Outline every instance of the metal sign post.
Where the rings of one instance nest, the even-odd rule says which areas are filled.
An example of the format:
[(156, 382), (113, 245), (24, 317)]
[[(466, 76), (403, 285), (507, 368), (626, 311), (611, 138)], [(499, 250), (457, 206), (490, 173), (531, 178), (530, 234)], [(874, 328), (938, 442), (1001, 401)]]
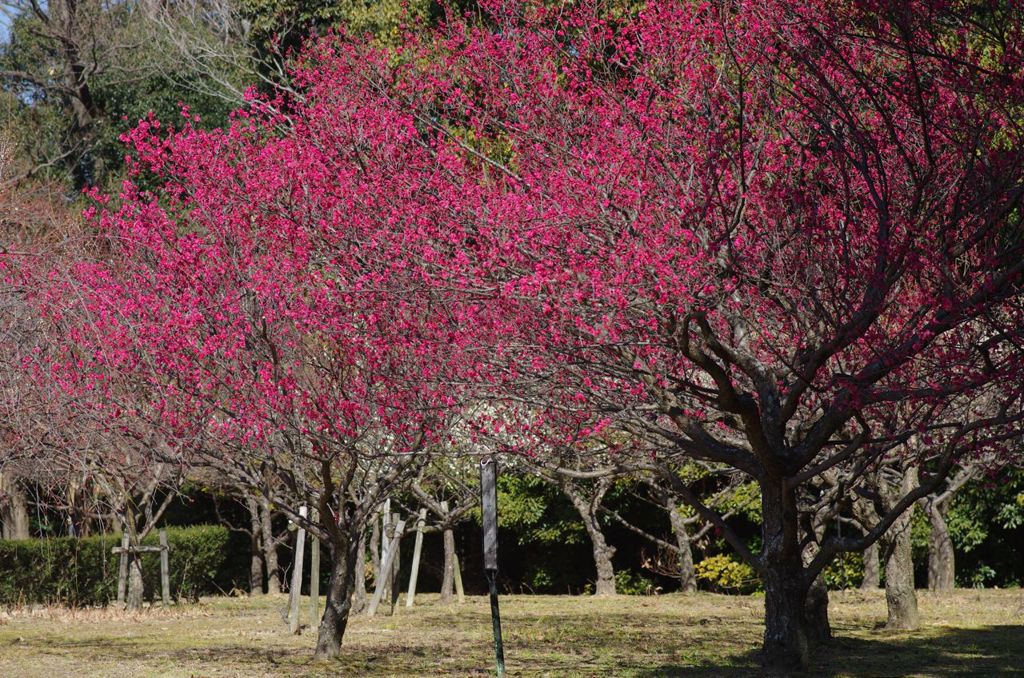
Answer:
[(497, 510), (497, 492), (496, 487), (497, 463), (494, 458), (482, 460), (480, 466), (481, 488), (481, 505), (483, 529), (484, 568), (489, 588), (497, 672), (498, 678), (505, 677), (505, 666), (497, 587), (497, 533), (498, 529)]

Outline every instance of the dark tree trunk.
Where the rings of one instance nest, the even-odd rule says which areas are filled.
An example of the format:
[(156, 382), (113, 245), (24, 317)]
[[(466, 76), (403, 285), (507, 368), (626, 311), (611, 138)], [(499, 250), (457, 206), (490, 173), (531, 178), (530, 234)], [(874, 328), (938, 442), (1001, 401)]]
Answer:
[(445, 526), (443, 532), (444, 557), (442, 581), (440, 598), (441, 602), (446, 604), (452, 602), (453, 596), (455, 561), (455, 544), (454, 533), (450, 526)]
[(250, 545), (251, 549), (250, 570), (250, 595), (263, 595), (264, 558), (261, 548), (261, 537), (262, 531), (259, 507), (256, 498), (246, 495), (246, 505), (250, 518)]
[(367, 541), (365, 531), (360, 539), (360, 545), (357, 552), (355, 571), (355, 580), (351, 614), (355, 614), (364, 610), (368, 603), (368, 598), (366, 586), (366, 555)]
[(802, 554), (798, 538), (798, 517), (796, 501), (792, 489), (786, 488), (782, 479), (769, 479), (761, 483), (762, 505), (762, 521), (765, 600), (765, 627), (762, 657), (764, 665), (771, 670), (784, 671), (805, 669), (809, 661), (809, 640), (807, 630), (806, 609), (809, 587), (805, 584)]
[(804, 612), (806, 633), (809, 643), (819, 643), (829, 640), (832, 636), (828, 613), (829, 600), (827, 587), (823, 574), (819, 574), (812, 583), (808, 591)]
[(863, 553), (864, 569), (864, 577), (860, 585), (860, 590), (875, 590), (879, 588), (880, 581), (879, 548), (878, 543), (876, 542), (866, 548)]
[(911, 513), (909, 509), (890, 529), (885, 547), (886, 555), (885, 586), (888, 615), (886, 628), (893, 630), (913, 630), (919, 628), (919, 617), (914, 582), (911, 537)]
[(697, 584), (691, 544), (685, 521), (673, 499), (669, 499), (666, 506), (672, 530), (675, 536), (678, 552), (678, 562), (681, 592), (690, 593), (697, 591)]
[[(807, 597), (804, 608), (804, 625), (808, 641), (812, 644), (824, 642), (832, 638), (831, 628), (828, 615), (828, 609), (829, 599), (823, 571), (818, 573), (808, 588)], [(805, 545), (802, 552), (802, 563), (804, 567), (809, 566), (820, 551), (818, 545), (822, 542), (826, 529), (826, 525), (819, 521), (819, 516), (815, 515), (811, 517), (809, 526), (814, 532), (812, 540), (805, 540)]]
[(928, 577), (928, 588), (933, 591), (944, 592), (952, 592), (955, 585), (955, 553), (945, 517), (947, 505), (930, 502), (925, 506), (931, 528), (929, 544)]
[(263, 558), (267, 575), (267, 591), (271, 594), (281, 593), (281, 582), (277, 552), (277, 543), (274, 535), (272, 522), (273, 516), (269, 501), (266, 497), (260, 497), (261, 544), (263, 551)]
[[(804, 623), (805, 631), (808, 641), (812, 645), (829, 640), (832, 636), (828, 613), (828, 592), (823, 573), (819, 573), (811, 583), (808, 589), (804, 609)], [(819, 550), (817, 545), (821, 542), (824, 531), (824, 525), (815, 525), (816, 539), (812, 542), (807, 544), (804, 549), (802, 562), (805, 567), (812, 563)]]
[(315, 654), (315, 658), (334, 658), (340, 654), (343, 638), (352, 609), (352, 594), (355, 587), (356, 573), (356, 565), (361, 539), (347, 535), (339, 537), (335, 536), (330, 543), (331, 570), (328, 583), (325, 610), (319, 626)]
[(807, 592), (800, 579), (802, 567), (797, 563), (795, 569), (787, 574), (785, 567), (771, 566), (765, 577), (765, 625), (763, 655), (763, 662), (766, 668), (785, 671), (805, 669), (809, 661), (809, 641), (804, 621)]

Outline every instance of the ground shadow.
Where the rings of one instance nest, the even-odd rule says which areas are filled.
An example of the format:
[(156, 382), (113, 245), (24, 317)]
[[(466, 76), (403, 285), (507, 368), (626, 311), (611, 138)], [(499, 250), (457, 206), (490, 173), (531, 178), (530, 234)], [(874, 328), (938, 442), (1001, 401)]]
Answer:
[[(880, 629), (876, 638), (840, 636), (815, 649), (812, 668), (800, 675), (827, 678), (843, 676), (854, 678), (875, 678), (912, 675), (944, 677), (951, 676), (1024, 676), (1024, 625), (1000, 625), (966, 629), (960, 628), (928, 629), (925, 635), (903, 634), (892, 636)], [(697, 678), (751, 675), (751, 669), (757, 666), (758, 656), (752, 652), (726, 665), (664, 666), (656, 669), (639, 671), (636, 675), (646, 678)]]

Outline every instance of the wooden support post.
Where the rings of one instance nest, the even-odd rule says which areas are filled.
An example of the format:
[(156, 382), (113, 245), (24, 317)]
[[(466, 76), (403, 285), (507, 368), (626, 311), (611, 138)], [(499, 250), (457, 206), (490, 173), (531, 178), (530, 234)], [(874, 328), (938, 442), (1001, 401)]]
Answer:
[[(319, 621), (319, 595), (320, 561), (320, 543), (317, 537), (311, 535), (311, 558), (310, 581), (310, 613), (311, 625), (316, 625)], [(316, 522), (318, 518), (317, 510), (313, 510), (311, 521)]]
[[(390, 572), (390, 578), (388, 586), (389, 599), (390, 603), (389, 608), (389, 613), (394, 614), (397, 609), (397, 604), (400, 593), (399, 578), (399, 573), (401, 561), (401, 554), (400, 541), (396, 541)], [(400, 513), (393, 513), (391, 521), (392, 525), (397, 525), (400, 521)]]
[(388, 540), (385, 536), (390, 519), (391, 513), (391, 499), (386, 499), (382, 507), (381, 514), (381, 533), (380, 554), (380, 558), (382, 565), (386, 555), (388, 544)]
[(381, 584), (384, 588), (384, 593), (381, 595), (387, 596), (390, 583), (390, 570), (383, 565), (387, 561), (388, 551), (392, 535), (390, 531), (391, 527), (391, 515), (390, 508), (391, 502), (389, 498), (385, 502), (381, 520), (380, 570), (378, 574)]
[(129, 536), (127, 532), (123, 532), (122, 534), (118, 574), (117, 597), (117, 603), (122, 606), (126, 601), (126, 589), (129, 553), (128, 555)]
[(481, 515), (483, 527), (483, 544), (484, 568), (488, 584), (491, 608), (497, 678), (503, 678), (506, 673), (499, 607), (497, 583), (498, 564), (497, 557), (498, 522), (497, 507), (497, 460), (493, 458), (481, 460), (480, 467)]
[[(388, 553), (387, 559), (381, 564), (381, 572), (390, 572), (393, 565), (394, 555), (398, 549), (398, 542), (404, 529), (405, 525), (404, 521), (399, 520), (393, 532), (393, 537), (389, 540)], [(367, 611), (367, 617), (373, 617), (376, 613), (377, 609), (383, 597), (385, 585), (386, 577), (382, 577), (378, 582), (373, 596)]]
[(458, 602), (461, 604), (465, 602), (465, 596), (459, 561), (457, 554), (454, 554), (454, 581)]
[(416, 532), (409, 584), (406, 603), (406, 607), (412, 607), (414, 603), (414, 599), (416, 591), (423, 539), (423, 532), (427, 512), (427, 508), (421, 508), (419, 512), (419, 517), (416, 526)]
[(160, 554), (160, 562), (161, 584), (162, 603), (165, 608), (170, 606), (171, 602), (169, 572), (169, 547), (166, 529), (159, 530), (159, 541), (161, 549)]
[[(289, 598), (289, 629), (291, 633), (298, 634), (300, 627), (300, 613), (299, 606), (301, 590), (305, 535), (305, 529), (300, 522), (297, 532), (295, 552)], [(307, 514), (307, 508), (303, 505), (299, 510), (299, 515), (304, 519)]]

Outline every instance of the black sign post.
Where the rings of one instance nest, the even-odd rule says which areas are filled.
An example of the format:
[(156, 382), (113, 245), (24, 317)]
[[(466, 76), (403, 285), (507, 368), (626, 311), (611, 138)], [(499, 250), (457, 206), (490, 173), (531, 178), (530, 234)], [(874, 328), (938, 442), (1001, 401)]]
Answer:
[(484, 568), (488, 583), (491, 607), (494, 642), (497, 666), (497, 677), (501, 678), (505, 677), (505, 667), (497, 587), (497, 533), (498, 529), (497, 510), (497, 491), (496, 487), (497, 463), (493, 457), (482, 461), (480, 465), (481, 491), (481, 503), (483, 531)]

